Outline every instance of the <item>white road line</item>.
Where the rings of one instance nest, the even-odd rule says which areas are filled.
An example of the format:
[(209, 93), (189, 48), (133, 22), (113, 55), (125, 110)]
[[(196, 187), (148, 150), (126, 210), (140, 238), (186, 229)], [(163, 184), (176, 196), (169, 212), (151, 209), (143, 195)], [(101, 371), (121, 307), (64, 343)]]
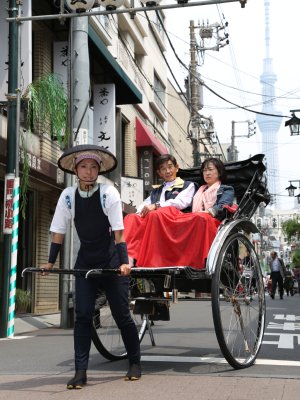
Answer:
[[(142, 355), (142, 361), (153, 362), (167, 362), (190, 363), (202, 363), (209, 364), (213, 363), (218, 364), (224, 364), (228, 362), (224, 358), (212, 357), (194, 357), (176, 356), (172, 356)], [(255, 365), (262, 365), (285, 366), (293, 366), (300, 367), (300, 361), (284, 360), (260, 359), (256, 359)]]
[(197, 357), (175, 356), (160, 356), (142, 355), (141, 359), (143, 360), (141, 361), (164, 362), (170, 362), (201, 363), (227, 363), (226, 359), (214, 357)]

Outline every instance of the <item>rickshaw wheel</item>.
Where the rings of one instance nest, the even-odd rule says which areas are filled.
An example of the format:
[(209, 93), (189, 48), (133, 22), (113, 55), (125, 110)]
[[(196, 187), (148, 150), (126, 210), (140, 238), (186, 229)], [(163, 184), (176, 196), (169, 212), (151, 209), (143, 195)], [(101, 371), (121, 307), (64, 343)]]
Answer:
[(212, 309), (216, 335), (221, 350), (228, 363), (235, 369), (241, 369), (251, 366), (255, 361), (261, 346), (265, 324), (265, 300), (263, 279), (258, 258), (253, 246), (247, 237), (240, 233), (235, 233), (227, 238), (224, 243), (217, 258), (215, 271), (212, 280)]
[[(102, 356), (109, 360), (114, 361), (127, 358), (127, 354), (121, 335), (120, 331), (117, 326), (112, 315), (108, 302), (104, 296), (96, 308), (93, 320), (92, 335), (92, 340), (96, 348)], [(133, 314), (133, 309), (134, 303), (133, 294), (136, 290), (138, 285), (136, 279), (131, 278), (129, 298), (129, 304), (131, 315), (137, 327), (140, 342), (141, 342), (145, 334), (147, 327), (147, 320), (146, 316)]]

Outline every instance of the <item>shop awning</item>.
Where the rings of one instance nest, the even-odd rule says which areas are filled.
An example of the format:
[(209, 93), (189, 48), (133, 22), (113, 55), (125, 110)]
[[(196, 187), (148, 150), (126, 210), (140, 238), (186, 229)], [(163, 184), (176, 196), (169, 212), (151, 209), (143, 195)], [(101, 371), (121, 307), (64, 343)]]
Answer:
[(131, 80), (112, 55), (96, 33), (94, 29), (89, 25), (88, 33), (90, 40), (97, 52), (99, 52), (101, 56), (101, 67), (105, 72), (106, 84), (110, 80), (112, 81), (109, 83), (115, 83), (116, 87), (116, 105), (127, 104), (135, 104), (142, 103), (142, 94), (136, 86)]
[(136, 146), (139, 147), (153, 147), (157, 153), (161, 155), (163, 154), (167, 154), (168, 152), (167, 148), (158, 140), (147, 126), (137, 117), (136, 118)]

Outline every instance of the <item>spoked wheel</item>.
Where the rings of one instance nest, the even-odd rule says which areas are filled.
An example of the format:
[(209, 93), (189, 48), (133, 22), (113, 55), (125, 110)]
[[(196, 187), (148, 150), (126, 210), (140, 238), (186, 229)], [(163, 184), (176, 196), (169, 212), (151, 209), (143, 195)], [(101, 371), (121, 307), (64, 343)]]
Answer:
[(257, 255), (250, 241), (242, 233), (235, 233), (226, 239), (221, 249), (217, 259), (215, 271), (212, 281), (212, 309), (216, 335), (221, 350), (225, 358), (230, 365), (236, 369), (245, 368), (251, 366), (254, 362), (260, 349), (264, 332), (265, 320), (265, 301), (263, 280), (259, 262)]
[[(120, 332), (114, 320), (107, 300), (103, 292), (100, 297), (97, 299), (92, 331), (92, 340), (95, 346), (101, 355), (111, 361), (123, 359), (127, 357), (127, 355)], [(134, 315), (133, 312), (134, 300), (128, 299), (132, 317), (136, 324), (138, 331), (140, 343), (142, 341), (149, 322), (146, 316), (138, 315)], [(137, 281), (133, 279), (131, 281), (131, 291), (135, 290), (137, 286)]]

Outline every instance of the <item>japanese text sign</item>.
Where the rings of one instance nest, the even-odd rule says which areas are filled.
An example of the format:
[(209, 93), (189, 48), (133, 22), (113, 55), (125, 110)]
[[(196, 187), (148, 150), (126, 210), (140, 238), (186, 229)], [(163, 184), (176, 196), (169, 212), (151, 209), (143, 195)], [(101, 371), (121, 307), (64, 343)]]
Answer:
[(115, 84), (95, 84), (94, 87), (94, 116), (93, 120), (94, 132), (94, 144), (101, 146), (105, 148), (115, 155), (116, 155), (116, 145), (115, 122)]
[(14, 174), (7, 174), (5, 177), (5, 189), (4, 202), (5, 200), (4, 209), (4, 214), (3, 233), (6, 234), (11, 234), (12, 232), (13, 216), (13, 195), (14, 181), (15, 177)]

